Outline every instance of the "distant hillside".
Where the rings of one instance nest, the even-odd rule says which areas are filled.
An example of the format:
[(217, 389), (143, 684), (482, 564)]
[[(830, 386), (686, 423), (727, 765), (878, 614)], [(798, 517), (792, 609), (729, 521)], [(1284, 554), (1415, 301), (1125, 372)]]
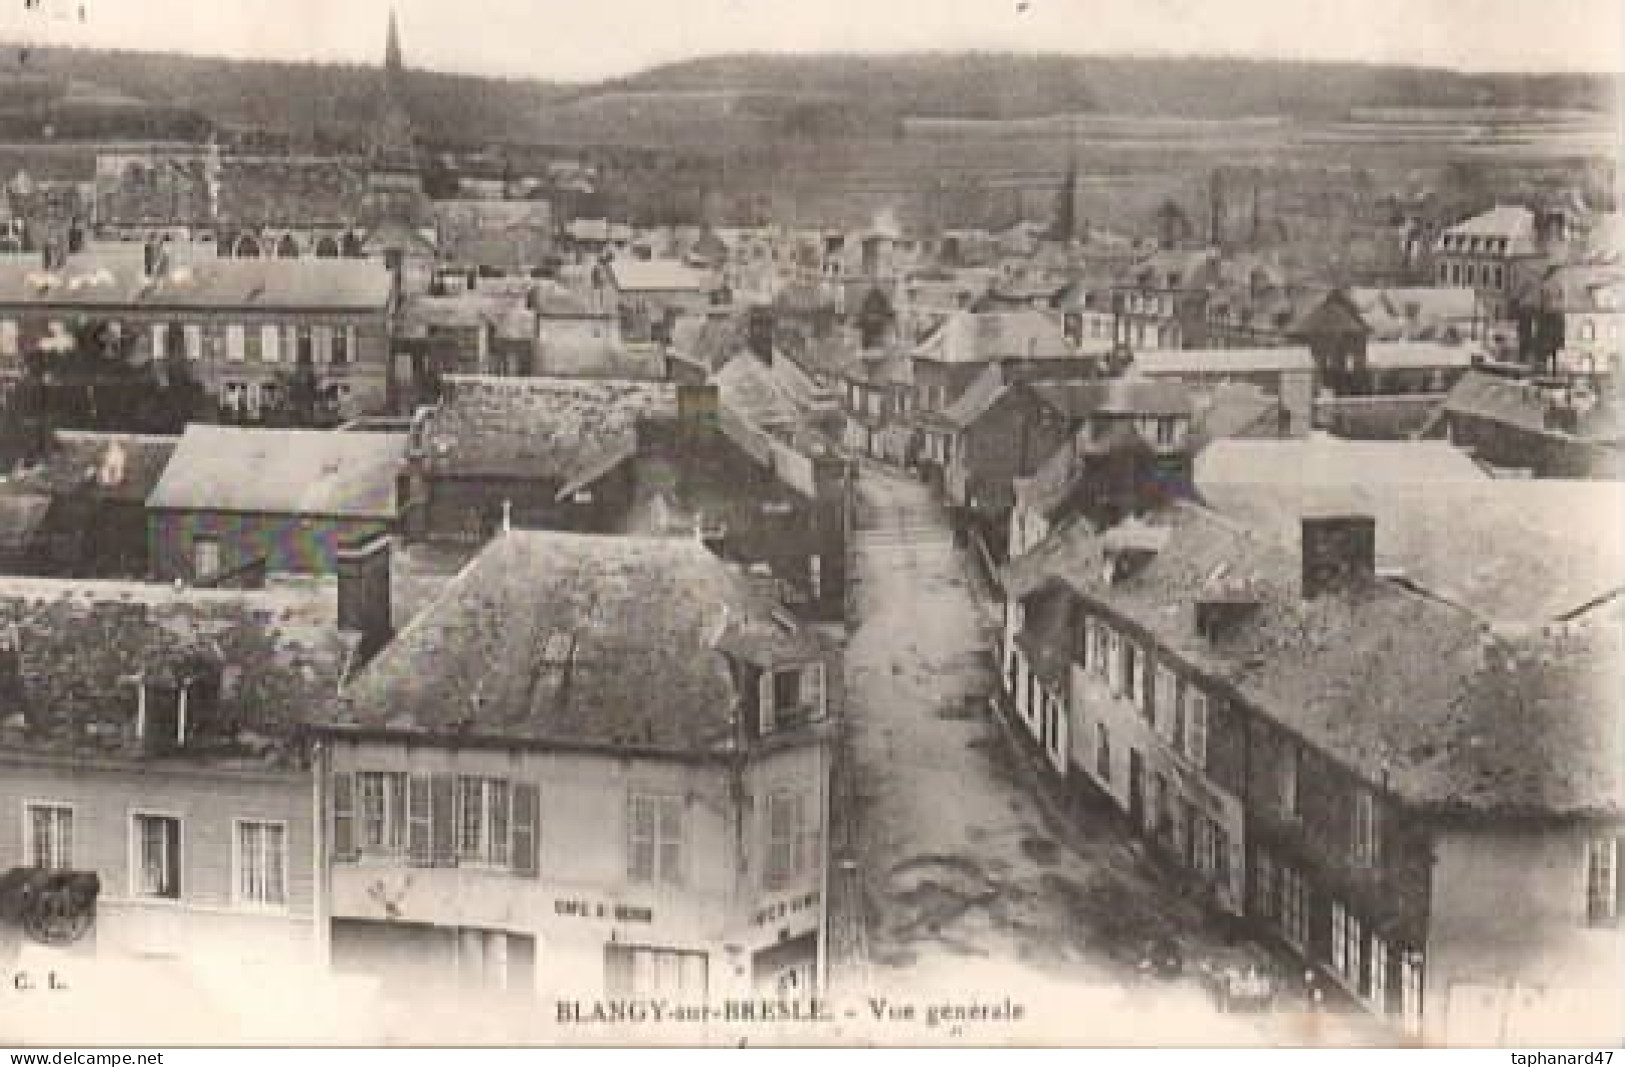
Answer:
[[(171, 110), (196, 112), (221, 125), (262, 129), (304, 137), (318, 135), (328, 139), (349, 140), (363, 136), (377, 113), (381, 69), (367, 66), (249, 61), (127, 51), (37, 49), (30, 58), (30, 69), (108, 88)], [(409, 105), (422, 135), (431, 141), (474, 142), (534, 134), (527, 121), (565, 92), (547, 83), (410, 70), (407, 78)]]
[(1340, 116), (1353, 107), (1397, 106), (1420, 107), (1495, 106), (1599, 109), (1610, 105), (1618, 88), (1610, 78), (1586, 75), (1479, 75), (1412, 67), (1198, 58), (1146, 58), (966, 53), (874, 56), (739, 54), (673, 63), (596, 87), (592, 92), (637, 92), (766, 91), (863, 101), (907, 117), (974, 118), (1020, 118), (1074, 112), (1093, 112), (1200, 118), (1276, 115), (1316, 118)]
[[(1272, 116), (1340, 120), (1353, 110), (1379, 108), (1481, 108), (1606, 109), (1618, 97), (1614, 79), (1582, 75), (1473, 75), (1423, 68), (1191, 58), (1137, 58), (987, 53), (888, 55), (727, 55), (674, 63), (592, 86), (409, 70), (409, 103), (422, 137), (434, 143), (563, 142), (696, 147), (779, 139), (839, 139), (852, 134), (898, 136), (906, 119), (1012, 119), (1085, 113), (1199, 119)], [(267, 130), (337, 147), (354, 146), (376, 117), (380, 71), (378, 67), (247, 61), (122, 51), (55, 49), (35, 51), (29, 70), (143, 101), (167, 116), (197, 114), (216, 124)]]

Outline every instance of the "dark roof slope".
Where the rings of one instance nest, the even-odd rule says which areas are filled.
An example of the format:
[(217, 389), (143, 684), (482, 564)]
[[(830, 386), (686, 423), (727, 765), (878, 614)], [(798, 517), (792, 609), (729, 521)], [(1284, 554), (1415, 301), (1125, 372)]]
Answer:
[(343, 708), (328, 724), (335, 731), (378, 731), (523, 744), (593, 747), (672, 754), (722, 753), (735, 749), (739, 692), (721, 647), (759, 658), (805, 660), (821, 656), (823, 647), (810, 632), (784, 630), (739, 575), (692, 538), (615, 537), (515, 531), (498, 538), (375, 659), (348, 690)]
[(595, 379), (448, 376), (443, 383), (441, 402), (431, 416), (425, 432), (425, 462), (432, 474), (465, 477), (518, 477), (569, 480), (604, 457), (635, 444), (635, 426), (643, 418), (676, 418), (676, 386), (670, 383)]
[[(1167, 530), (1165, 544), (1148, 563), (1113, 582), (1105, 578), (1109, 538), (1074, 527), (1016, 563), (1022, 590), (1056, 578), (1136, 623), (1206, 676), (1219, 680), (1253, 707), (1366, 780), (1420, 807), (1459, 814), (1558, 815), (1625, 813), (1625, 767), (1618, 758), (1625, 739), (1617, 682), (1621, 647), (1618, 627), (1605, 621), (1575, 634), (1496, 635), (1466, 612), (1381, 579), (1353, 591), (1306, 600), (1301, 596), (1299, 562), (1271, 537), (1249, 531), (1195, 505), (1175, 505), (1152, 520)], [(1198, 634), (1190, 606), (1216, 581), (1244, 583), (1258, 599), (1258, 607), (1212, 642)]]
[(183, 590), (157, 585), (0, 578), (0, 631), (18, 652), (20, 691), (7, 695), (12, 705), (0, 708), (0, 751), (114, 758), (136, 755), (141, 749), (134, 730), (138, 679), (171, 684), (181, 678), (213, 674), (219, 694), (212, 707), (200, 699), (189, 708), (188, 746), (166, 759), (259, 768), (281, 767), (292, 762), (291, 732), (335, 699), (356, 640), (336, 628), (330, 590), (320, 587), (247, 592)]

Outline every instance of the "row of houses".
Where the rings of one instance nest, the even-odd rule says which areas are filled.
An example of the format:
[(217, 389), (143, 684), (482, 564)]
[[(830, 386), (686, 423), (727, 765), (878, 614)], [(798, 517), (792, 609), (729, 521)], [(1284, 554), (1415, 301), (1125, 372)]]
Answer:
[[(1378, 567), (1379, 520), (1362, 513), (1305, 515), (1292, 544), (1195, 503), (1180, 502), (1098, 533), (1080, 522), (1011, 565), (1002, 656), (1004, 713), (1034, 747), (1055, 787), (1118, 810), (1153, 852), (1185, 876), (1214, 909), (1296, 957), (1396, 1028), (1428, 1042), (1475, 1040), (1561, 1015), (1575, 1032), (1617, 1033), (1620, 888), (1616, 876), (1622, 826), (1617, 692), (1618, 618), (1591, 616), (1583, 600), (1536, 624), (1501, 629), (1442, 594)], [(1507, 925), (1508, 899), (1518, 900), (1516, 928)]]
[(329, 969), (432, 1011), (474, 997), (500, 1021), (505, 1000), (524, 1018), (540, 997), (688, 997), (809, 992), (823, 979), (829, 723), (840, 709), (839, 653), (831, 642), (777, 610), (740, 574), (693, 539), (509, 531), (492, 541), (396, 629), (388, 539), (344, 547), (335, 584), (278, 583), (259, 590), (202, 590), (142, 584), (0, 580), (7, 643), (0, 660), (5, 706), (0, 749), (0, 867), (93, 874), (99, 884), (88, 932), (72, 950), (153, 980), (226, 964), (257, 998), (277, 989), (303, 1004)]

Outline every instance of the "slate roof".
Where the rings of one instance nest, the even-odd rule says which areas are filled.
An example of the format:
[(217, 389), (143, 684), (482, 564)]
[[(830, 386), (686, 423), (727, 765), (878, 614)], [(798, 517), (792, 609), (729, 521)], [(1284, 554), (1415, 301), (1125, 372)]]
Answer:
[(21, 691), (0, 696), (0, 752), (114, 759), (139, 755), (140, 745), (134, 734), (137, 678), (166, 681), (212, 673), (219, 681), (219, 696), (212, 709), (200, 700), (189, 707), (189, 742), (180, 753), (146, 759), (270, 770), (296, 764), (292, 733), (334, 701), (357, 639), (336, 629), (332, 591), (325, 587), (251, 591), (178, 590), (166, 585), (0, 578), (0, 626), (19, 651)]
[(1138, 374), (1149, 376), (1176, 376), (1180, 375), (1205, 376), (1233, 374), (1293, 372), (1312, 372), (1315, 365), (1306, 346), (1281, 346), (1276, 347), (1242, 348), (1176, 349), (1140, 351), (1133, 354), (1133, 368)]
[(1098, 380), (1035, 382), (1029, 386), (1045, 403), (1064, 415), (1080, 417), (1096, 414), (1159, 416), (1189, 416), (1192, 411), (1190, 392), (1181, 383), (1155, 380), (1134, 376), (1123, 376)]
[(795, 401), (772, 370), (751, 354), (743, 353), (732, 358), (710, 381), (718, 388), (719, 399), (731, 410), (758, 427), (769, 428), (794, 425), (800, 421), (801, 412)]
[(1206, 441), (1261, 434), (1273, 436), (1278, 432), (1278, 417), (1281, 407), (1279, 399), (1255, 385), (1238, 382), (1223, 382), (1192, 396), (1193, 432)]
[(176, 267), (155, 281), (142, 278), (139, 258), (80, 256), (72, 258), (63, 270), (46, 274), (30, 256), (27, 263), (0, 259), (0, 304), (49, 307), (104, 308), (134, 307), (212, 310), (216, 309), (315, 310), (381, 312), (388, 306), (392, 288), (389, 273), (381, 263), (352, 259), (202, 259)]
[(974, 313), (962, 310), (952, 312), (915, 347), (914, 358), (953, 364), (992, 362), (1003, 360), (1053, 360), (1079, 358), (1080, 354), (1066, 340), (1059, 316), (1036, 310), (1021, 310)]
[[(1600, 480), (1498, 479), (1449, 472), (1448, 466), (1419, 456), (1409, 463), (1396, 454), (1388, 463), (1361, 449), (1352, 450), (1344, 463), (1320, 466), (1321, 477), (1303, 476), (1311, 465), (1267, 461), (1272, 449), (1253, 449), (1252, 475), (1240, 474), (1238, 463), (1226, 463), (1229, 477), (1214, 472), (1206, 460), (1223, 446), (1286, 444), (1290, 442), (1231, 442), (1218, 444), (1198, 459), (1196, 481), (1200, 498), (1217, 511), (1288, 544), (1295, 544), (1301, 515), (1319, 512), (1358, 512), (1375, 517), (1378, 565), (1492, 623), (1541, 623), (1571, 615), (1625, 587), (1625, 493), (1618, 482)], [(1395, 451), (1425, 443), (1403, 442)]]
[(1538, 433), (1547, 433), (1546, 421), (1547, 401), (1539, 389), (1525, 383), (1471, 370), (1453, 385), (1443, 402), (1442, 412), (1467, 415)]
[(1451, 329), (1464, 334), (1480, 314), (1477, 292), (1473, 288), (1431, 286), (1427, 287), (1351, 288), (1345, 292), (1375, 340), (1395, 341), (1408, 339), (1419, 340), (1444, 337)]
[(1483, 349), (1475, 344), (1453, 344), (1427, 341), (1368, 342), (1366, 354), (1367, 364), (1371, 370), (1435, 369), (1464, 369), (1472, 366), (1476, 358), (1484, 355)]
[(407, 435), (396, 433), (351, 433), (321, 430), (244, 428), (193, 423), (188, 426), (158, 484), (147, 500), (149, 510), (191, 510), (319, 517), (393, 520), (396, 516), (396, 478), (405, 460)]
[(722, 647), (771, 660), (805, 660), (822, 656), (823, 646), (809, 631), (786, 629), (771, 619), (770, 608), (751, 593), (744, 578), (690, 537), (652, 538), (511, 531), (497, 539), (357, 677), (328, 726), (335, 731), (385, 731), (398, 735), (676, 755), (715, 755), (737, 750), (739, 693)]
[[(1166, 543), (1146, 564), (1109, 584), (1105, 576), (1105, 540), (1079, 527), (1063, 532), (1017, 562), (1028, 591), (1055, 579), (1127, 616), (1202, 673), (1371, 784), (1431, 812), (1471, 816), (1625, 814), (1625, 767), (1618, 758), (1625, 735), (1617, 683), (1621, 648), (1620, 627), (1606, 622), (1574, 634), (1494, 634), (1466, 612), (1380, 579), (1358, 590), (1303, 600), (1296, 552), (1196, 505), (1174, 505), (1153, 520), (1168, 529)], [(1212, 641), (1197, 634), (1190, 606), (1217, 576), (1246, 583), (1260, 605)]]
[(661, 381), (667, 377), (664, 354), (653, 347), (629, 348), (618, 340), (604, 340), (546, 337), (536, 345), (533, 373), (539, 376), (570, 378), (599, 378), (621, 380)]
[(1526, 296), (1526, 302), (1542, 304), (1546, 309), (1571, 313), (1606, 313), (1625, 314), (1625, 266), (1614, 264), (1573, 264), (1556, 266), (1547, 272), (1530, 288), (1534, 291)]
[[(1531, 254), (1535, 252), (1535, 217), (1533, 211), (1520, 205), (1498, 205), (1493, 208), (1448, 227), (1441, 232), (1438, 247), (1450, 251), (1444, 243), (1451, 237), (1505, 239), (1508, 243), (1504, 251), (1497, 249), (1498, 254), (1509, 255)], [(1482, 245), (1476, 248), (1470, 247), (1464, 251), (1490, 251), (1488, 247)]]
[(348, 161), (330, 157), (226, 156), (221, 159), (218, 221), (276, 225), (313, 224), (352, 225), (363, 215), (367, 191), (366, 174)]
[(705, 292), (715, 287), (714, 277), (711, 272), (694, 268), (678, 260), (659, 260), (643, 261), (632, 259), (617, 259), (610, 264), (608, 269), (615, 285), (620, 291), (647, 292)]
[(676, 418), (676, 386), (670, 383), (603, 379), (515, 378), (452, 375), (443, 380), (441, 400), (424, 428), (425, 462), (430, 474), (457, 477), (511, 477), (568, 481), (606, 455), (622, 451), (635, 440), (635, 426), (641, 418)]

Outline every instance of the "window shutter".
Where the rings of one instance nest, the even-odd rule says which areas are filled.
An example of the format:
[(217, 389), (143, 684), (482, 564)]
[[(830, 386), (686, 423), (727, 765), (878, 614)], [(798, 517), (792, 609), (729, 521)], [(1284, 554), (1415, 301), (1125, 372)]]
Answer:
[(456, 866), (456, 776), (449, 774), (435, 774), (431, 780), (431, 853), (433, 866)]
[(177, 819), (165, 819), (160, 824), (165, 840), (165, 885), (168, 896), (179, 898), (181, 894), (181, 822)]
[(766, 736), (772, 733), (775, 727), (775, 719), (773, 671), (764, 669), (761, 673), (759, 679), (759, 735)]
[(512, 787), (512, 865), (515, 873), (532, 877), (538, 875), (539, 863), (538, 831), (539, 823), (539, 788), (531, 783), (515, 782)]
[(662, 797), (659, 802), (659, 853), (658, 860), (660, 881), (670, 884), (682, 884), (682, 861), (681, 857), (683, 822), (683, 799), (676, 797)]
[(346, 771), (333, 774), (333, 834), (332, 853), (335, 860), (341, 861), (354, 859), (357, 853), (355, 830), (354, 785), (354, 776)]
[(407, 815), (409, 861), (416, 866), (430, 866), (432, 861), (432, 798), (430, 777), (423, 775), (412, 775), (408, 780)]
[(655, 862), (654, 855), (656, 831), (655, 824), (655, 801), (650, 797), (632, 796), (629, 800), (628, 825), (628, 876), (635, 882), (648, 882), (653, 880)]
[(825, 684), (825, 666), (821, 662), (807, 667), (803, 674), (805, 693), (804, 699), (810, 710), (811, 717), (816, 721), (824, 718), (826, 697)]

